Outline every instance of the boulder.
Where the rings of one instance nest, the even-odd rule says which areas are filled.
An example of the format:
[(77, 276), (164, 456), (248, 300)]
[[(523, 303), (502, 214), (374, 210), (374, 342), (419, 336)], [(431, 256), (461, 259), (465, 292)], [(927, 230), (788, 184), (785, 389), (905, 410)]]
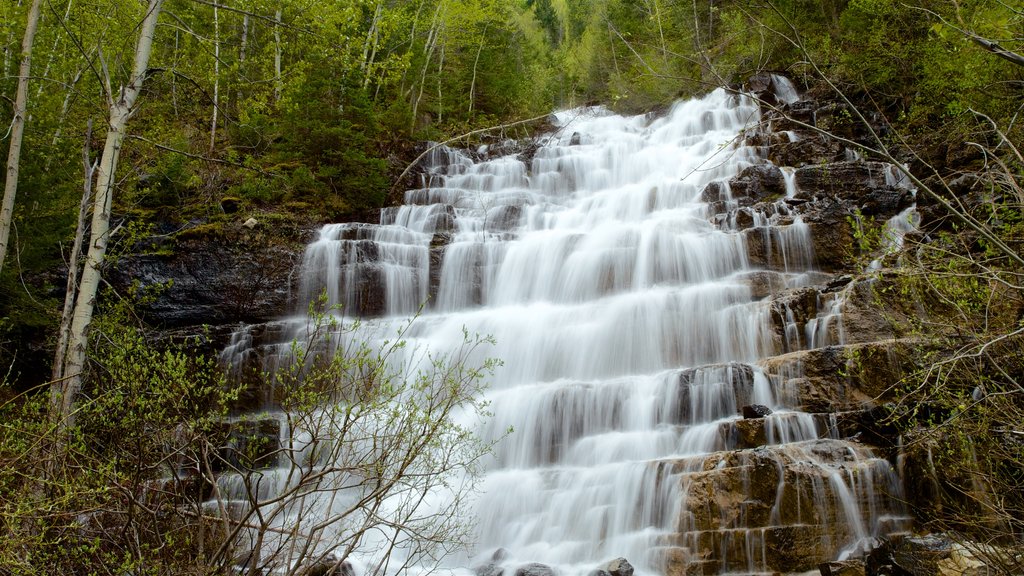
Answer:
[(819, 571), (822, 576), (866, 576), (866, 568), (863, 560), (846, 560), (824, 563), (819, 565)]
[(758, 404), (751, 405), (744, 405), (741, 410), (744, 419), (755, 419), (762, 418), (771, 414), (772, 410), (766, 406)]
[(332, 554), (299, 569), (296, 573), (299, 576), (355, 576), (355, 571), (351, 563), (346, 560), (342, 561)]
[(504, 570), (500, 563), (507, 559), (509, 555), (507, 550), (503, 548), (497, 548), (491, 555), (487, 562), (472, 569), (477, 576), (503, 576)]
[(772, 199), (784, 196), (786, 191), (785, 181), (781, 170), (776, 166), (769, 164), (760, 164), (746, 168), (729, 182), (732, 198), (741, 199), (749, 203), (755, 203), (768, 199)]
[(609, 562), (601, 569), (606, 572), (611, 576), (632, 576), (634, 572), (633, 566), (624, 558), (620, 557)]
[(556, 572), (548, 565), (540, 563), (528, 563), (517, 568), (515, 572), (515, 576), (556, 576)]

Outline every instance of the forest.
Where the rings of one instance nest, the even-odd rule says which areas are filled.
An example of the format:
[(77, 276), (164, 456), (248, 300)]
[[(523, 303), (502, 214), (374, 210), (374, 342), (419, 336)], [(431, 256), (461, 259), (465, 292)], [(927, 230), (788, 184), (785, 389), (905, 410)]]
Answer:
[[(843, 112), (815, 129), (857, 148), (864, 157), (906, 166), (919, 191), (941, 213), (908, 262), (878, 282), (881, 305), (907, 316), (903, 337), (915, 339), (915, 367), (902, 376), (896, 400), (887, 404), (886, 427), (929, 431), (943, 475), (943, 502), (918, 515), (921, 526), (975, 540), (1019, 546), (1002, 573), (1017, 573), (1024, 523), (1024, 355), (1024, 187), (1024, 3), (1014, 0), (771, 0), (110, 0), (8, 0), (0, 4), (0, 113), (6, 162), (0, 233), (0, 534), (0, 574), (216, 574), (238, 569), (231, 541), (238, 531), (203, 508), (202, 485), (226, 466), (265, 456), (249, 443), (247, 455), (223, 457), (227, 421), (245, 393), (229, 385), (202, 333), (184, 334), (150, 322), (145, 311), (161, 293), (114, 289), (110, 279), (122, 258), (172, 255), (198, 242), (231, 243), (248, 217), (267, 230), (260, 246), (299, 242), (299, 231), (330, 222), (375, 221), (381, 208), (398, 204), (410, 169), (433, 141), (466, 148), (526, 137), (546, 128), (551, 111), (596, 103), (623, 114), (665, 111), (675, 100), (703, 95), (720, 86), (741, 93), (758, 73), (784, 74), (809, 96), (839, 102)], [(455, 364), (442, 370), (455, 391), (446, 401), (416, 408), (417, 422), (434, 421), (431, 440), (457, 454), (448, 470), (471, 468), (488, 447), (464, 442), (465, 430), (436, 423), (472, 395), (490, 367)], [(309, 415), (331, 395), (322, 382), (354, 372), (386, 377), (360, 348), (335, 362), (289, 374), (296, 392), (281, 402)], [(168, 461), (191, 457), (202, 479), (159, 485)], [(398, 423), (391, 438), (399, 455), (419, 427)], [(867, 254), (882, 244), (878, 230), (859, 230), (858, 249)], [(459, 540), (462, 527), (442, 525), (432, 538)], [(365, 467), (402, 466), (396, 462), (360, 462)], [(382, 407), (395, 397), (363, 400)], [(251, 561), (244, 573), (261, 574)]]

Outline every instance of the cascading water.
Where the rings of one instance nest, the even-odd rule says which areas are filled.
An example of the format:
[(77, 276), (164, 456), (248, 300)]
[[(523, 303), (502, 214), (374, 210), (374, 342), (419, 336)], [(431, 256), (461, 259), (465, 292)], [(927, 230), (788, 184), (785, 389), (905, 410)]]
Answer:
[[(901, 527), (898, 486), (889, 463), (862, 446), (839, 440), (828, 418), (799, 412), (799, 361), (765, 364), (764, 359), (828, 343), (828, 327), (839, 311), (826, 302), (818, 323), (779, 338), (772, 330), (771, 303), (752, 294), (746, 240), (726, 223), (716, 227), (701, 193), (711, 181), (722, 184), (745, 167), (762, 162), (737, 136), (760, 117), (754, 101), (719, 90), (704, 98), (676, 104), (664, 118), (620, 117), (596, 107), (557, 114), (559, 128), (526, 164), (514, 155), (476, 162), (461, 152), (439, 147), (432, 155), (423, 188), (407, 192), (405, 206), (384, 210), (381, 225), (328, 224), (306, 252), (302, 292), (307, 299), (323, 291), (350, 316), (382, 316), (363, 323), (368, 334), (427, 305), (406, 334), (411, 349), (447, 353), (462, 345), (465, 331), (493, 336), (497, 345), (481, 353), (503, 360), (486, 393), (493, 416), (479, 432), (486, 439), (501, 437), (474, 502), (477, 549), (449, 560), (457, 566), (470, 566), (502, 547), (495, 564), (510, 570), (527, 562), (543, 562), (562, 574), (586, 574), (601, 562), (624, 555), (641, 574), (793, 572), (854, 550), (870, 538)], [(754, 214), (771, 250), (781, 255), (782, 273), (788, 288), (807, 283), (814, 263), (807, 226), (780, 201), (770, 214)], [(743, 419), (744, 408), (763, 409), (762, 418)], [(786, 172), (787, 197), (795, 193), (791, 170)], [(377, 550), (357, 551), (370, 558)]]

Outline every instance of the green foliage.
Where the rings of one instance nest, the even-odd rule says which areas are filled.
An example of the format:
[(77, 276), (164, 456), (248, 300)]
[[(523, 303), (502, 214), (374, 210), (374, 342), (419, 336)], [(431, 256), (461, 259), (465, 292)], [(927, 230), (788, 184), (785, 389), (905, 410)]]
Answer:
[[(14, 574), (100, 573), (104, 570), (130, 570), (148, 574), (196, 574), (202, 558), (195, 556), (200, 483), (183, 475), (190, 463), (219, 444), (217, 428), (234, 396), (212, 359), (196, 354), (192, 341), (159, 349), (151, 346), (134, 319), (131, 302), (116, 302), (92, 325), (92, 374), (78, 404), (75, 426), (62, 438), (57, 440), (48, 414), (48, 396), (45, 389), (12, 396), (5, 389), (0, 426), (4, 428), (0, 445), (0, 517), (8, 535), (0, 546), (0, 562)], [(66, 461), (53, 462), (51, 450), (56, 440), (66, 445)]]
[[(253, 550), (273, 550), (283, 537), (293, 538), (298, 550), (305, 543), (344, 550), (393, 525), (414, 543), (409, 562), (421, 555), (436, 555), (470, 538), (469, 527), (458, 520), (459, 497), (440, 515), (423, 507), (422, 493), (467, 489), (491, 447), (469, 432), (474, 420), (488, 416), (480, 391), (495, 361), (471, 362), (490, 340), (467, 334), (464, 349), (445, 357), (410, 354), (403, 337), (410, 323), (385, 340), (370, 340), (359, 324), (347, 325), (314, 307), (306, 339), (292, 343), (290, 361), (263, 379), (276, 385), (278, 417), (259, 414), (229, 419), (229, 408), (237, 401), (239, 388), (228, 384), (215, 360), (197, 352), (197, 341), (152, 345), (132, 310), (154, 296), (133, 294), (133, 301), (110, 301), (92, 326), (90, 376), (77, 404), (74, 426), (58, 439), (48, 416), (49, 398), (44, 388), (16, 395), (6, 381), (0, 392), (0, 522), (7, 536), (0, 540), (0, 563), (8, 574), (57, 574), (76, 573), (200, 574), (219, 573), (232, 563), (249, 561), (269, 567), (290, 566), (305, 558), (282, 552), (253, 556)], [(325, 517), (320, 496), (342, 488), (366, 497), (346, 514)], [(273, 493), (259, 488), (269, 467), (285, 467), (292, 480)], [(62, 443), (66, 459), (53, 462), (54, 444)], [(288, 443), (278, 444), (278, 424), (285, 427)]]

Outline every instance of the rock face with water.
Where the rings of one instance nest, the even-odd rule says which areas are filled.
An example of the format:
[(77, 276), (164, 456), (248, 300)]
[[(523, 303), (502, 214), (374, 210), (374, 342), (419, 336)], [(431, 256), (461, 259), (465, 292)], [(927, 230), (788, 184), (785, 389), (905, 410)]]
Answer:
[[(379, 224), (328, 224), (305, 250), (297, 299), (307, 302), (322, 291), (349, 319), (361, 316), (368, 339), (422, 309), (406, 336), (418, 348), (449, 355), (461, 345), (464, 331), (491, 335), (497, 344), (483, 355), (502, 359), (487, 394), (493, 416), (477, 433), (498, 442), (469, 515), (477, 528), (478, 550), (451, 560), (457, 566), (478, 566), (476, 574), (613, 574), (608, 558), (628, 557), (614, 569), (644, 575), (802, 573), (865, 551), (879, 538), (909, 528), (900, 481), (885, 453), (851, 440), (901, 369), (902, 356), (887, 323), (873, 316), (851, 275), (872, 264), (855, 244), (855, 231), (868, 219), (891, 228), (893, 244), (912, 227), (914, 194), (894, 166), (859, 160), (832, 143), (763, 113), (752, 98), (717, 91), (702, 99), (678, 103), (663, 117), (619, 117), (597, 107), (558, 113), (555, 130), (526, 156), (437, 148), (420, 187), (406, 191), (403, 205), (383, 210)], [(242, 330), (224, 356), (226, 362), (271, 367), (285, 346)], [(768, 76), (756, 84), (775, 103), (813, 121), (813, 111), (781, 77)], [(849, 304), (861, 333), (849, 335), (843, 313)], [(501, 555), (479, 562), (481, 552), (497, 549)], [(800, 165), (793, 160), (800, 150), (812, 158)], [(371, 563), (375, 549), (353, 555)]]

